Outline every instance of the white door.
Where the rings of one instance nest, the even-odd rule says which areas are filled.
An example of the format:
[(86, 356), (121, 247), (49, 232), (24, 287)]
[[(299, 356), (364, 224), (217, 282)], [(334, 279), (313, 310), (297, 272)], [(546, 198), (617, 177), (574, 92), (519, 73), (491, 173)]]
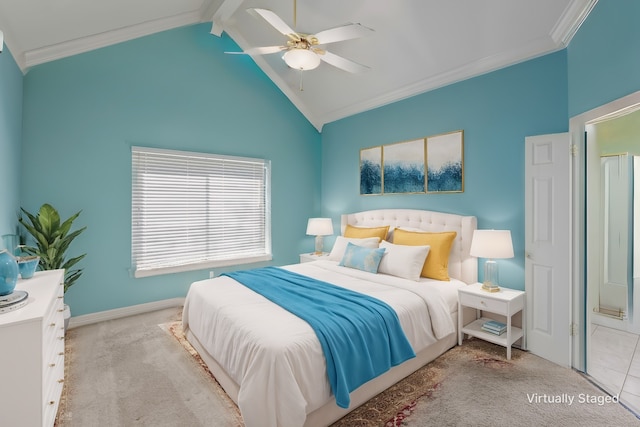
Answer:
[(525, 172), (525, 280), (527, 327), (526, 345), (528, 350), (535, 354), (563, 366), (571, 366), (571, 339), (570, 334), (571, 312), (570, 298), (571, 292), (570, 272), (571, 252), (571, 208), (570, 179), (571, 173), (570, 138), (568, 133), (526, 137)]

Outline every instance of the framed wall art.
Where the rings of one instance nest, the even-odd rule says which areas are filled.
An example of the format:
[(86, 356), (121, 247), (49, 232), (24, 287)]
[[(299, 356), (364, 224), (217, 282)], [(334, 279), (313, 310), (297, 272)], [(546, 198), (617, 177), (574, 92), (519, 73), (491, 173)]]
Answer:
[(433, 136), (426, 138), (427, 173), (426, 186), (427, 193), (458, 192), (464, 192), (463, 145), (463, 131), (457, 131)]
[(382, 194), (382, 146), (360, 149), (360, 195), (371, 195)]
[(425, 193), (425, 138), (413, 140), (383, 146), (383, 193), (387, 194), (394, 193)]

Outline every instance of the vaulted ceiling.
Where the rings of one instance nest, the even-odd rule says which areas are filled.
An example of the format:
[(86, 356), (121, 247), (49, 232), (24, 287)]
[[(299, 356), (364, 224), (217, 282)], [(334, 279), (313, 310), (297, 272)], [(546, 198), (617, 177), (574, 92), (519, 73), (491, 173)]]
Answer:
[(320, 1), (298, 0), (294, 10), (294, 0), (1, 0), (0, 5), (0, 28), (4, 33), (6, 43), (23, 72), (36, 65), (164, 30), (197, 23), (212, 22), (212, 38), (225, 32), (243, 49), (286, 44), (287, 38), (260, 16), (246, 10), (253, 8), (267, 9), (279, 16), (286, 25), (300, 33), (310, 34), (356, 22), (373, 30), (369, 35), (319, 46), (330, 52), (370, 68), (364, 73), (350, 73), (322, 61), (317, 69), (306, 71), (294, 70), (285, 64), (280, 53), (252, 56), (255, 62), (317, 129), (321, 130), (324, 124), (462, 80), (479, 75), (564, 48), (598, 0), (326, 0)]

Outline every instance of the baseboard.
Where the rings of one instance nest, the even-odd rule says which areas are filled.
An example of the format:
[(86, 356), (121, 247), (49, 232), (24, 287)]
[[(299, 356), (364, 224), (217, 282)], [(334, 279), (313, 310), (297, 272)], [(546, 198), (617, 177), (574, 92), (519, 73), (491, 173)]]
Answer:
[(73, 315), (69, 320), (69, 329), (77, 327), (120, 318), (144, 313), (183, 305), (185, 300), (184, 298), (172, 298), (174, 299), (169, 299), (125, 307), (73, 317)]

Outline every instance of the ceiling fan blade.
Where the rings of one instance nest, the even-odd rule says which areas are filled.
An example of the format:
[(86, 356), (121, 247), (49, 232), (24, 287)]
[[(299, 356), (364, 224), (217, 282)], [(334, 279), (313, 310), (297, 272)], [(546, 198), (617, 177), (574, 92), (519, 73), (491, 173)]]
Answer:
[(362, 37), (372, 34), (375, 31), (360, 24), (352, 24), (322, 31), (314, 35), (318, 39), (318, 44), (326, 44), (346, 40)]
[(320, 59), (327, 63), (345, 71), (353, 73), (362, 73), (368, 71), (370, 68), (329, 52), (325, 50), (325, 53), (318, 55)]
[(285, 46), (269, 46), (267, 47), (257, 47), (248, 49), (242, 52), (224, 52), (230, 54), (239, 54), (258, 55), (262, 55), (276, 53), (281, 52), (289, 48)]
[(281, 33), (288, 36), (296, 35), (296, 32), (287, 25), (280, 17), (270, 10), (257, 8), (250, 9), (246, 9), (251, 13), (256, 13), (266, 20), (272, 26)]

